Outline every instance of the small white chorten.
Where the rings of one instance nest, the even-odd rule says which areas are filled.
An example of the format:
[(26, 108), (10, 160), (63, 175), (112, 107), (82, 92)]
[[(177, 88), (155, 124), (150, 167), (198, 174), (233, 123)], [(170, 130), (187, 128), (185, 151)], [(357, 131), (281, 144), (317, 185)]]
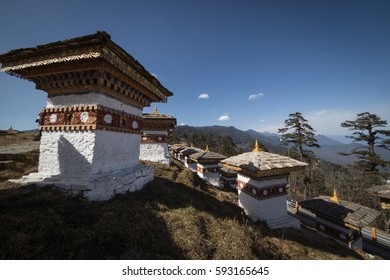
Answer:
[(239, 204), (252, 221), (265, 221), (269, 227), (273, 229), (287, 227), (300, 228), (300, 222), (288, 214), (286, 204), (288, 176), (291, 171), (302, 171), (308, 164), (287, 157), (262, 151), (259, 148), (257, 140), (254, 152), (244, 153), (221, 161), (227, 167), (237, 171), (237, 185), (239, 200)]
[(205, 150), (190, 155), (191, 160), (197, 163), (197, 175), (201, 178), (209, 182), (212, 186), (220, 187), (219, 178), (219, 172), (220, 168), (219, 163), (222, 160), (227, 158), (219, 153), (211, 152), (207, 146)]
[(169, 136), (173, 131), (176, 124), (176, 120), (173, 116), (159, 114), (156, 106), (152, 114), (143, 114), (143, 125), (142, 129), (143, 133), (141, 138), (140, 155), (140, 159), (159, 163), (169, 165), (171, 161), (171, 158), (168, 151), (168, 140)]

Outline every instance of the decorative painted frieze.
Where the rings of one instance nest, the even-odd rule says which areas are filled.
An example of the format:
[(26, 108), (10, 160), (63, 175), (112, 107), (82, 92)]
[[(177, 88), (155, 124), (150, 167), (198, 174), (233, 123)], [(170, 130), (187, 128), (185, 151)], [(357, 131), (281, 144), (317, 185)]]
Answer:
[(167, 143), (168, 141), (168, 136), (166, 135), (147, 135), (143, 134), (141, 140), (141, 144), (150, 144)]
[(268, 199), (274, 197), (287, 195), (287, 186), (286, 184), (282, 184), (270, 186), (269, 187), (259, 188), (253, 185), (238, 180), (237, 183), (237, 188), (249, 195), (259, 200)]
[(198, 172), (203, 174), (210, 173), (216, 173), (218, 172), (220, 168), (218, 167), (199, 167), (199, 165), (197, 169), (198, 171)]
[(104, 130), (124, 133), (141, 134), (142, 121), (143, 121), (142, 117), (117, 111), (109, 108), (98, 105), (86, 105), (84, 106), (58, 107), (54, 108), (45, 108), (40, 112), (38, 121), (40, 130), (45, 131), (69, 131), (92, 130)]

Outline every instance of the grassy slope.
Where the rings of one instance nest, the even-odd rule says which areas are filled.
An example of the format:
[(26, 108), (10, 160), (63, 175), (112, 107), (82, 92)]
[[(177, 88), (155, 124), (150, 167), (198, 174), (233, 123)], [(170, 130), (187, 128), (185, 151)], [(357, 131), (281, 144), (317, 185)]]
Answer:
[[(0, 259), (349, 259), (362, 258), (362, 254), (344, 249), (333, 242), (306, 230), (299, 232), (287, 230), (275, 232), (268, 229), (263, 224), (254, 224), (247, 219), (237, 204), (237, 197), (235, 193), (222, 191), (208, 186), (190, 171), (179, 165), (169, 166), (155, 165), (155, 180), (141, 191), (116, 197), (108, 202), (90, 202), (78, 197), (69, 197), (54, 188), (21, 187), (0, 181)], [(17, 171), (11, 171), (16, 177)]]

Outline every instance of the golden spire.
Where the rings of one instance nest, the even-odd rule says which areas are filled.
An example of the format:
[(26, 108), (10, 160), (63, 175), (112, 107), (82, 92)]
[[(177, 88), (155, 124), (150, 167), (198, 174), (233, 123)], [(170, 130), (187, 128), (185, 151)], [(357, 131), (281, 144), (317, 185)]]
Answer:
[(255, 147), (253, 150), (253, 152), (260, 152), (259, 144), (258, 140), (256, 140)]
[(153, 115), (159, 115), (157, 108), (157, 106), (154, 107)]
[(209, 145), (207, 145), (205, 151), (206, 152), (210, 152), (209, 147)]
[(193, 148), (194, 146), (192, 142), (191, 143), (190, 147)]
[(333, 194), (333, 196), (329, 199), (332, 201), (338, 203), (340, 203), (341, 200), (339, 196), (336, 191), (336, 189), (334, 189)]

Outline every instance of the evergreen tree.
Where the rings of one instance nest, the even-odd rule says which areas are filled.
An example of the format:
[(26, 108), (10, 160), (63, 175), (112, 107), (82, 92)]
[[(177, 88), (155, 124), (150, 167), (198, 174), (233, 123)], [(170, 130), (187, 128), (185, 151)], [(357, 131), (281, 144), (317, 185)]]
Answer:
[(304, 157), (306, 158), (306, 162), (310, 165), (303, 176), (296, 174), (296, 179), (291, 181), (294, 191), (294, 196), (297, 200), (297, 189), (300, 184), (299, 182), (303, 180), (304, 186), (303, 193), (303, 197), (305, 200), (309, 191), (309, 195), (314, 192), (311, 191), (310, 184), (312, 180), (312, 175), (313, 175), (311, 171), (313, 163), (314, 162), (310, 159), (314, 157), (314, 153), (309, 150), (305, 150), (304, 147), (321, 147), (317, 144), (317, 140), (314, 136), (315, 130), (309, 125), (307, 120), (303, 117), (301, 113), (298, 112), (289, 114), (289, 119), (285, 120), (285, 127), (278, 130), (278, 133), (282, 133), (281, 138), (282, 144), (287, 146), (292, 144), (292, 146), (289, 150), (289, 154), (303, 161)]
[(285, 120), (285, 127), (278, 130), (278, 133), (282, 133), (281, 138), (282, 144), (287, 146), (288, 145), (293, 144), (291, 151), (298, 153), (300, 159), (302, 162), (305, 155), (308, 159), (313, 156), (313, 152), (304, 149), (304, 147), (321, 147), (317, 144), (317, 140), (314, 136), (315, 130), (309, 125), (307, 120), (303, 117), (301, 113), (298, 112), (289, 114), (289, 119)]
[(233, 140), (230, 136), (224, 135), (226, 136), (219, 137), (219, 153), (220, 153), (228, 157), (232, 156), (237, 154), (236, 150), (237, 148)]
[(354, 164), (358, 167), (365, 171), (371, 171), (369, 172), (378, 171), (376, 167), (380, 166), (384, 167), (389, 165), (389, 162), (382, 159), (380, 155), (376, 153), (375, 148), (380, 147), (390, 150), (390, 130), (382, 129), (387, 126), (387, 122), (376, 115), (368, 112), (357, 114), (357, 119), (352, 121), (346, 121), (340, 124), (341, 126), (353, 131), (352, 135), (346, 137), (353, 139), (353, 142), (361, 143), (362, 142), (368, 145), (355, 148), (349, 153), (339, 153), (343, 155), (355, 155), (360, 159)]

